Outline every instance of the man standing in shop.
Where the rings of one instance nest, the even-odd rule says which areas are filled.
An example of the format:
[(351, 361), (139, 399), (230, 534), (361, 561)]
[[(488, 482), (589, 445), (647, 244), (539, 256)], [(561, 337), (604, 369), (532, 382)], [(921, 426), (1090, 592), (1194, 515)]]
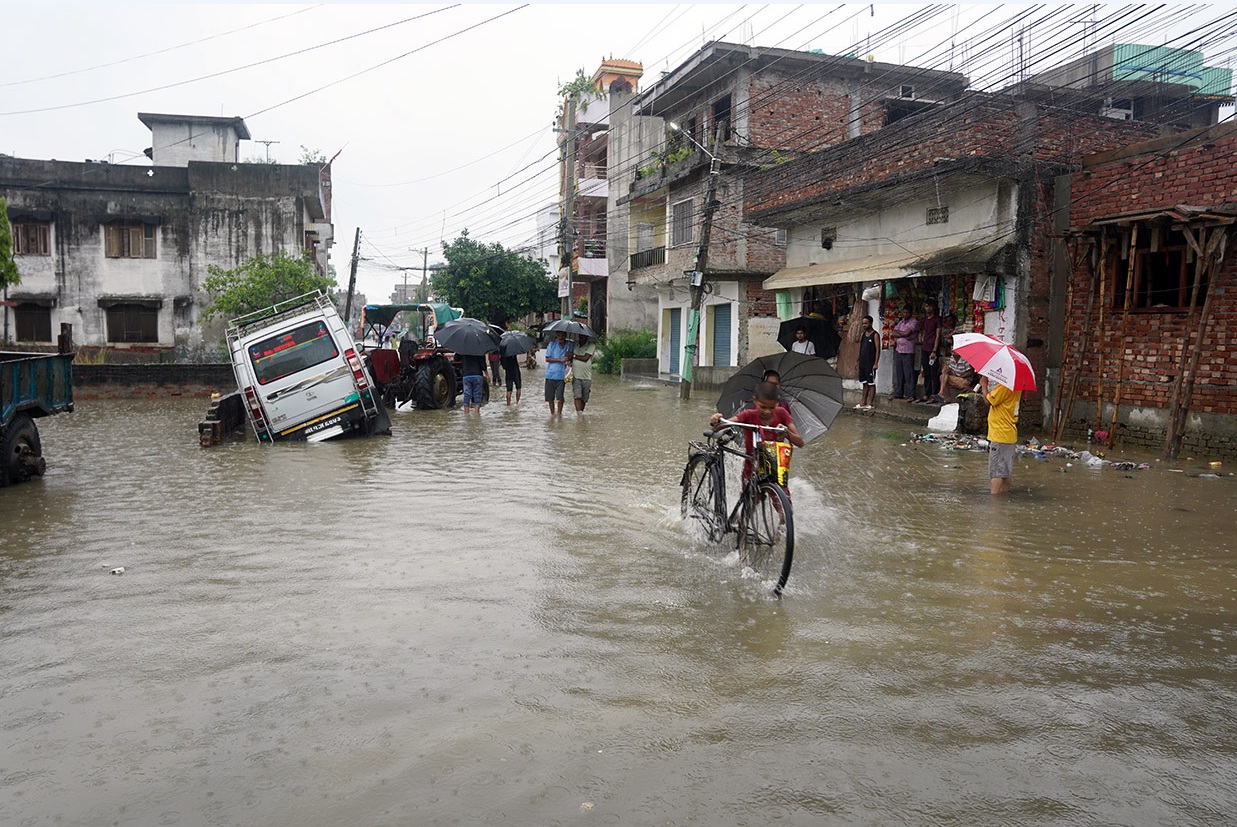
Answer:
[(895, 357), (894, 372), (894, 383), (890, 399), (902, 399), (913, 400), (915, 396), (916, 375), (914, 365), (916, 348), (920, 326), (919, 320), (914, 317), (909, 303), (902, 306), (899, 320), (892, 329), (891, 336), (894, 340)]

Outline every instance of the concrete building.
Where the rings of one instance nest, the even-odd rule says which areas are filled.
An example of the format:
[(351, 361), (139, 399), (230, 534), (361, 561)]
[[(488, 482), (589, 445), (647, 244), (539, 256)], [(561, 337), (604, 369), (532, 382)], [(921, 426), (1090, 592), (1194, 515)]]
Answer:
[[(635, 97), (632, 112), (644, 134), (643, 156), (627, 153), (635, 167), (629, 187), (616, 202), (631, 215), (626, 227), (611, 228), (611, 246), (620, 232), (629, 250), (629, 279), (635, 288), (655, 294), (660, 371), (679, 375), (690, 316), (691, 276), (699, 256), (705, 216), (711, 221), (695, 383), (714, 385), (754, 357), (783, 350), (776, 340), (780, 321), (802, 315), (805, 308), (786, 290), (780, 296), (763, 282), (786, 266), (788, 236), (781, 227), (756, 225), (743, 216), (747, 173), (772, 167), (878, 131), (909, 116), (953, 101), (966, 89), (966, 78), (958, 74), (823, 54), (712, 42)], [(717, 194), (712, 204), (704, 203), (713, 176)], [(648, 122), (661, 122), (658, 135)]]
[(1098, 48), (1078, 59), (1046, 71), (1010, 88), (1009, 93), (1047, 105), (1060, 105), (1113, 119), (1164, 123), (1188, 129), (1213, 125), (1218, 122), (1221, 107), (1232, 103), (1232, 69), (1206, 66), (1203, 52), (1173, 47), (1118, 43)]
[(87, 346), (158, 353), (160, 358), (186, 357), (196, 349), (222, 342), (221, 324), (205, 329), (200, 316), (209, 298), (200, 289), (209, 265), (230, 269), (255, 256), (279, 252), (309, 255), (318, 271), (326, 274), (332, 240), (329, 167), (239, 163), (239, 142), (250, 137), (242, 119), (142, 113), (139, 117), (152, 130), (151, 166), (143, 167), (94, 162), (70, 162), (0, 157), (0, 195), (5, 196), (17, 246), (15, 257), (22, 283), (9, 289), (1, 330), (8, 341), (48, 343), (61, 322), (73, 324), (76, 343)]
[[(644, 70), (639, 62), (610, 58), (602, 61), (589, 80), (596, 93), (579, 99), (574, 108), (565, 100), (559, 125), (563, 153), (557, 232), (559, 254), (548, 259), (556, 271), (562, 266), (564, 246), (569, 254), (573, 309), (581, 299), (587, 299), (589, 325), (598, 332), (647, 328), (646, 303), (628, 288), (627, 259), (611, 250), (612, 227), (626, 222), (626, 210), (616, 206), (616, 183), (630, 176), (630, 166), (623, 163), (625, 141), (630, 141), (631, 102)], [(570, 217), (562, 221), (570, 203)]]

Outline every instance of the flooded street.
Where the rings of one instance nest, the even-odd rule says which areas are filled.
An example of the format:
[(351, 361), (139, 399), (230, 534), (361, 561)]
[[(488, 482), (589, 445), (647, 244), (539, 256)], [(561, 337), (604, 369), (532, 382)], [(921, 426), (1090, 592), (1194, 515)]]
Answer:
[(80, 401), (77, 412), (39, 423), (49, 472), (41, 481), (0, 491), (0, 728), (0, 823), (7, 825), (708, 825), (1212, 825), (1231, 822), (1237, 803), (1237, 476), (1205, 477), (1206, 461), (1132, 472), (1018, 458), (1008, 501), (989, 497), (985, 455), (909, 443), (912, 426), (843, 414), (831, 432), (795, 454), (791, 483), (797, 532), (794, 568), (781, 601), (737, 568), (731, 549), (711, 547), (679, 519), (679, 478), (690, 438), (698, 438), (717, 395), (680, 402), (677, 388), (598, 379), (587, 415), (550, 421), (535, 373), (518, 409), (490, 403), (478, 419), (455, 410), (394, 413), (392, 438), (266, 447), (242, 440), (204, 451), (196, 442), (205, 400)]

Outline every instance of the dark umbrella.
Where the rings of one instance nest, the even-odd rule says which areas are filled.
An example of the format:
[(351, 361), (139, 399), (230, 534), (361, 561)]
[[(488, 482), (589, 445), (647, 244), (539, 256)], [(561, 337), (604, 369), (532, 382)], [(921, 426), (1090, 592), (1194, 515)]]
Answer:
[(439, 347), (446, 348), (462, 355), (480, 356), (499, 349), (500, 344), (498, 335), (493, 332), (488, 324), (479, 320), (467, 318), (461, 318), (441, 325), (434, 331), (434, 338)]
[(777, 340), (788, 352), (796, 340), (795, 333), (798, 328), (804, 328), (807, 338), (815, 347), (815, 355), (823, 359), (831, 358), (837, 355), (840, 342), (840, 337), (833, 324), (829, 319), (808, 316), (787, 320), (780, 324)]
[(800, 433), (807, 443), (827, 430), (843, 406), (842, 379), (823, 358), (791, 352), (760, 357), (744, 367), (726, 382), (716, 409), (727, 418), (751, 403), (756, 387), (769, 369), (780, 374), (782, 398), (788, 402), (791, 414)]
[(564, 332), (570, 335), (581, 335), (593, 338), (597, 337), (590, 327), (582, 323), (566, 319), (558, 319), (543, 326), (543, 333), (551, 333)]
[(503, 356), (513, 356), (525, 353), (538, 347), (537, 341), (523, 331), (513, 330), (502, 333), (500, 337), (500, 349)]

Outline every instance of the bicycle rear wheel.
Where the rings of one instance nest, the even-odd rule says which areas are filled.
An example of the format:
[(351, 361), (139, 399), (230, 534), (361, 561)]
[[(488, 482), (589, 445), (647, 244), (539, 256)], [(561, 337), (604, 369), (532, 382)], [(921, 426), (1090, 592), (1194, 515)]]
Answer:
[(787, 582), (792, 564), (794, 541), (793, 514), (789, 500), (783, 488), (776, 483), (765, 481), (745, 488), (739, 517), (737, 547), (741, 562), (765, 580), (775, 582), (773, 593), (779, 595)]
[(690, 459), (682, 477), (681, 515), (686, 519), (698, 520), (704, 526), (710, 541), (718, 542), (724, 533), (724, 504), (720, 465), (707, 455), (698, 455)]

